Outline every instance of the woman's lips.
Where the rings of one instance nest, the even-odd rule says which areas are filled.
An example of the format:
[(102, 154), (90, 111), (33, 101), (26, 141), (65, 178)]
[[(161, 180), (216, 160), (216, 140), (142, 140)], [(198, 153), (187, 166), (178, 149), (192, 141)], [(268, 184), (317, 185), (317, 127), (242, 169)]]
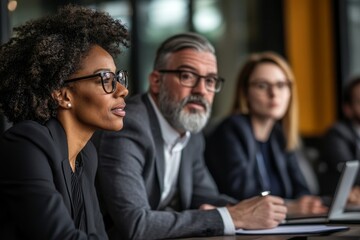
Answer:
[(125, 109), (124, 111), (125, 105), (120, 105), (122, 106), (118, 106), (116, 107), (111, 109), (111, 112), (116, 115), (121, 117), (125, 117), (126, 113)]

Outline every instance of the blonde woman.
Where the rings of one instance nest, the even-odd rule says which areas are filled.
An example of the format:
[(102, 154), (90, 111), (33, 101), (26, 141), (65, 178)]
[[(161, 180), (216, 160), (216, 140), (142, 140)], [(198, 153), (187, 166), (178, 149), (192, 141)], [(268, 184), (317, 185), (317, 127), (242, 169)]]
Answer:
[(280, 56), (273, 52), (264, 52), (250, 55), (238, 74), (236, 92), (231, 115), (220, 124), (208, 137), (205, 154), (208, 167), (218, 185), (220, 191), (238, 199), (245, 199), (257, 195), (261, 192), (270, 191), (274, 195), (287, 199), (288, 213), (316, 213), (325, 212), (326, 208), (318, 197), (310, 196), (310, 192), (298, 165), (295, 151), (298, 145), (298, 115), (295, 79), (288, 63)]

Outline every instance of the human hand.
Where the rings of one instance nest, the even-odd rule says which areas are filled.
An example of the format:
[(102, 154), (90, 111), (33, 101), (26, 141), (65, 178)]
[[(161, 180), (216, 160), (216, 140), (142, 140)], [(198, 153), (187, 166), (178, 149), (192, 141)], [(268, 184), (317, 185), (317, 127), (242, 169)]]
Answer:
[(316, 196), (305, 195), (295, 200), (291, 200), (286, 202), (286, 205), (288, 209), (288, 214), (320, 214), (325, 213), (329, 210), (328, 209), (322, 202), (321, 198)]
[(348, 203), (353, 204), (360, 205), (360, 186), (356, 186), (354, 187), (353, 187), (348, 197)]
[(268, 195), (264, 197), (255, 197), (242, 201), (235, 205), (231, 206), (226, 206), (231, 216), (234, 223), (236, 229), (242, 228), (245, 229), (263, 229), (276, 227), (280, 223), (286, 218), (287, 209), (284, 204), (284, 200), (278, 197)]

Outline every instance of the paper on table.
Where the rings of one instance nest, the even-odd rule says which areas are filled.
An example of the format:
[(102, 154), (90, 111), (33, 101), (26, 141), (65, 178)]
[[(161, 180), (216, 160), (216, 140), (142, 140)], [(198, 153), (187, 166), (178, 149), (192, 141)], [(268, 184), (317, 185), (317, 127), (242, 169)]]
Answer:
[(289, 226), (279, 226), (275, 228), (270, 229), (258, 230), (246, 230), (240, 229), (236, 230), (236, 234), (241, 235), (269, 235), (290, 234), (313, 234), (331, 232), (345, 230), (349, 229), (349, 227), (343, 226), (337, 226), (317, 225), (293, 225)]

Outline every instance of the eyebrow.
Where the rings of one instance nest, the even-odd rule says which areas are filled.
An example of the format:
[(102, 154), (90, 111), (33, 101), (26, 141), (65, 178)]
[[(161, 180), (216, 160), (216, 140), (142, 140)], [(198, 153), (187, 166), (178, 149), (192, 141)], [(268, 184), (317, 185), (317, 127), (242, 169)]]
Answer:
[[(256, 78), (251, 80), (248, 82), (254, 81), (252, 82), (256, 81), (254, 82), (261, 82), (259, 81), (263, 82), (267, 82), (271, 81), (269, 79), (261, 78)], [(276, 79), (275, 82), (284, 82), (289, 81), (289, 80), (285, 78), (286, 79)]]

